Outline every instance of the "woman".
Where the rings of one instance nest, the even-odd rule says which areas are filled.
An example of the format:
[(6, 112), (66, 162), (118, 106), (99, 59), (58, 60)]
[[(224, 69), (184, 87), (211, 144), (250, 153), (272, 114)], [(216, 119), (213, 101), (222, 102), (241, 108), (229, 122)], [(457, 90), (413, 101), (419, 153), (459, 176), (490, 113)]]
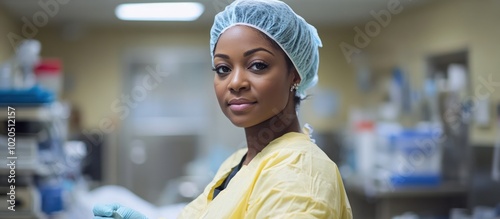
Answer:
[[(245, 129), (247, 148), (237, 151), (223, 163), (213, 180), (199, 197), (185, 207), (179, 218), (352, 218), (351, 210), (337, 166), (317, 147), (309, 136), (309, 130), (305, 129), (301, 132), (296, 112), (300, 102), (305, 96), (305, 90), (316, 84), (319, 59), (318, 49), (321, 45), (316, 29), (295, 13), (285, 3), (275, 0), (237, 0), (216, 16), (211, 32), (211, 51), (214, 75), (214, 87), (221, 110), (234, 125)], [(97, 206), (94, 210), (96, 216), (110, 216), (114, 210), (127, 218), (138, 213), (130, 209), (116, 206)]]

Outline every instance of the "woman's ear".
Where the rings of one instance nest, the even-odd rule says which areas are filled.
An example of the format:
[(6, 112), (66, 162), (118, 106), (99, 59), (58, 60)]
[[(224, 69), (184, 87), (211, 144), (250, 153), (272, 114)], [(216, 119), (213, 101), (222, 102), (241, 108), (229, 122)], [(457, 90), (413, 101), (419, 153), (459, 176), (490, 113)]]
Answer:
[(301, 80), (301, 78), (296, 69), (294, 68), (292, 68), (292, 73), (294, 77), (293, 78), (293, 83), (296, 84), (300, 84)]

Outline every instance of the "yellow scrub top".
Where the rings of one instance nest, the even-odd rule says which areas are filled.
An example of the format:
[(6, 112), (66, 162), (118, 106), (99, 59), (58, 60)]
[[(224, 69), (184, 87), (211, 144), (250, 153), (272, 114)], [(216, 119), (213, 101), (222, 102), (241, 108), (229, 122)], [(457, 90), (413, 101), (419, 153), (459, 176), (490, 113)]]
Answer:
[(206, 218), (210, 219), (243, 218), (316, 218), (351, 219), (352, 215), (350, 206), (339, 171), (335, 163), (310, 139), (309, 135), (296, 132), (290, 132), (274, 140), (252, 159), (248, 165), (244, 165), (232, 179), (224, 190), (213, 199), (214, 190), (221, 184), (235, 166), (239, 164), (247, 149), (240, 149), (223, 162), (211, 183), (206, 187), (203, 193), (185, 207), (178, 218), (187, 219)]

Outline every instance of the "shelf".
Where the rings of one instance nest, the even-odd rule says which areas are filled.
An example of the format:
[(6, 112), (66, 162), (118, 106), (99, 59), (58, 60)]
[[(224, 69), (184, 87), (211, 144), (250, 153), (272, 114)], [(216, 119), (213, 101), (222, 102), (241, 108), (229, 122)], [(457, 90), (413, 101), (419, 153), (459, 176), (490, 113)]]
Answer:
[(428, 197), (438, 197), (461, 196), (466, 195), (467, 191), (467, 187), (464, 185), (457, 182), (445, 182), (438, 186), (412, 186), (392, 188), (385, 188), (373, 186), (368, 189), (359, 185), (350, 184), (348, 180), (345, 183), (346, 190), (354, 192), (358, 194), (366, 197), (378, 199), (395, 198), (405, 198)]

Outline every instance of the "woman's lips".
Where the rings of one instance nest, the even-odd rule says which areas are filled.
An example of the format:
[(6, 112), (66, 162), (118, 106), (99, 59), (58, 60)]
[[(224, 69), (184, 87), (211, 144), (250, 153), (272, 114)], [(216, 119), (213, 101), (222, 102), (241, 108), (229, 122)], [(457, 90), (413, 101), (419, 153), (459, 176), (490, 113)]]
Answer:
[(244, 103), (240, 104), (230, 104), (229, 107), (232, 111), (237, 112), (242, 112), (247, 110), (253, 106), (254, 106), (255, 103)]
[(231, 111), (236, 112), (243, 112), (249, 109), (255, 105), (256, 103), (256, 101), (252, 101), (242, 98), (236, 98), (238, 99), (233, 99), (228, 102), (228, 105)]

